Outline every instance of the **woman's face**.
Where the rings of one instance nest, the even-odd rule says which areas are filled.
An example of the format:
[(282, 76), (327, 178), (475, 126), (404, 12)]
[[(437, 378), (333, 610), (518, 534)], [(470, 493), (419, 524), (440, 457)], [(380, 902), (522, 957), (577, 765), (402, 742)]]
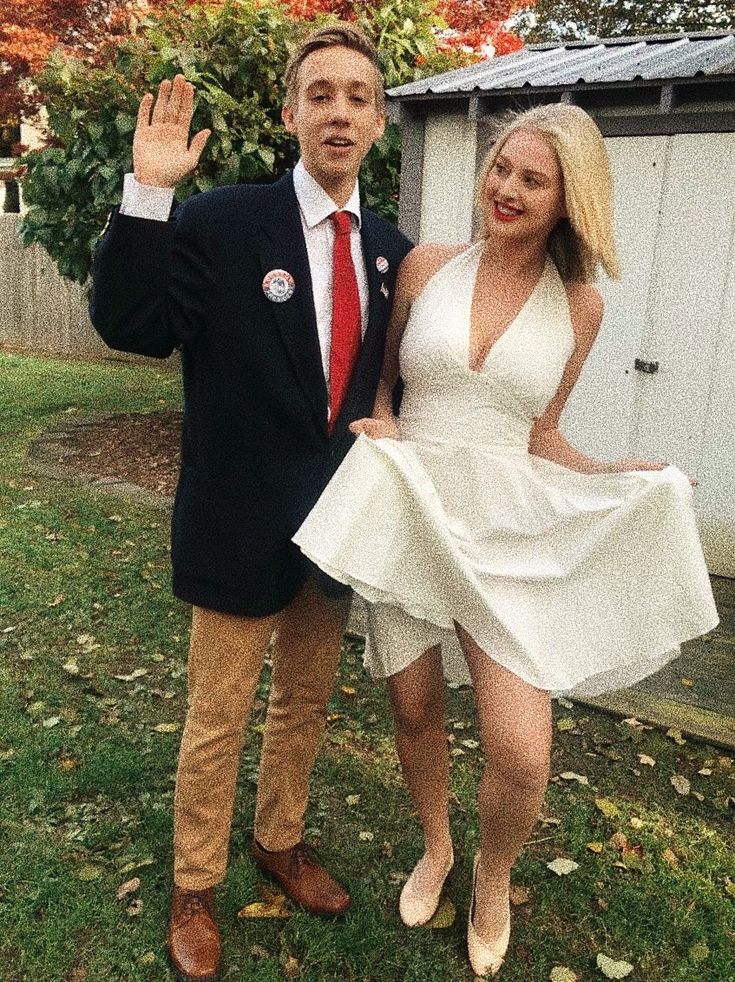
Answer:
[(560, 219), (566, 215), (562, 172), (555, 152), (540, 134), (532, 130), (521, 129), (512, 133), (504, 143), (487, 177), (483, 192), (483, 215), (486, 234), (501, 235), (505, 238), (522, 239), (534, 238), (547, 239)]

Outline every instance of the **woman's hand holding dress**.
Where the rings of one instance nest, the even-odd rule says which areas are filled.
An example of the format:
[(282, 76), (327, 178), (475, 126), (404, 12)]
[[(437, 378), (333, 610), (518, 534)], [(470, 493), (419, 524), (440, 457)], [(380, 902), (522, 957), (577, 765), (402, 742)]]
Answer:
[(371, 417), (359, 419), (350, 424), (349, 428), (352, 433), (356, 435), (364, 434), (371, 439), (377, 440), (383, 438), (400, 439), (400, 433), (397, 420), (393, 415), (379, 418)]

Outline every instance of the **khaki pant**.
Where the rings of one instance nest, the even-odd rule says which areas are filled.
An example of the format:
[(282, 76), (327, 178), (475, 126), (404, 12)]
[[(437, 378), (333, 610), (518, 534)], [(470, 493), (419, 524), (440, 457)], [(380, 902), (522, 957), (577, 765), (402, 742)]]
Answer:
[(194, 607), (188, 672), (189, 708), (181, 745), (176, 785), (174, 827), (174, 883), (186, 889), (204, 889), (221, 882), (225, 875), (238, 767), (256, 688), (269, 640), (276, 634), (270, 695), (259, 775), (254, 832), (261, 845), (270, 850), (286, 849), (301, 840), (312, 766), (326, 723), (326, 706), (332, 690), (349, 606), (349, 598), (325, 598), (311, 579), (290, 606), (277, 614), (262, 618), (239, 617)]

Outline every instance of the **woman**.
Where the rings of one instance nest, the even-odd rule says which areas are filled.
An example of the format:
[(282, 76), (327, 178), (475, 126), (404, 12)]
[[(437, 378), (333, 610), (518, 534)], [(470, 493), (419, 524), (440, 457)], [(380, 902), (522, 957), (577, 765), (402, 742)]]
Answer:
[[(675, 657), (680, 642), (714, 628), (717, 616), (693, 518), (689, 481), (675, 467), (638, 460), (598, 462), (576, 451), (558, 431), (560, 416), (598, 332), (602, 314), (601, 294), (589, 284), (600, 265), (611, 278), (619, 275), (612, 226), (611, 176), (603, 139), (590, 117), (577, 107), (553, 104), (515, 116), (498, 135), (481, 173), (476, 198), (483, 224), (481, 239), (469, 247), (419, 246), (406, 257), (400, 271), (381, 382), (372, 417), (352, 424), (358, 441), (294, 539), (308, 556), (332, 576), (351, 585), (370, 602), (368, 665), (376, 676), (388, 676), (399, 757), (424, 830), (425, 851), (401, 892), (399, 910), (406, 925), (424, 924), (433, 915), (454, 860), (448, 820), (448, 751), (443, 725), (444, 675), (474, 686), (486, 766), (479, 788), (481, 849), (475, 861), (468, 925), (468, 954), (476, 975), (494, 975), (502, 964), (510, 934), (509, 888), (511, 868), (538, 816), (549, 774), (552, 692), (598, 692), (637, 681)], [(390, 395), (399, 372), (406, 384), (399, 420), (392, 416)]]

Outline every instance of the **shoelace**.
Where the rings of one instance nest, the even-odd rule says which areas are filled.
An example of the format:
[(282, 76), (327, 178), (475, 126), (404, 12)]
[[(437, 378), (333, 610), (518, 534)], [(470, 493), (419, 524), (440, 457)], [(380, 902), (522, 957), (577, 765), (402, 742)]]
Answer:
[(289, 863), (289, 869), (291, 874), (298, 873), (303, 866), (310, 865), (314, 865), (314, 860), (312, 859), (310, 847), (304, 842), (300, 842), (293, 847)]
[(208, 906), (202, 898), (194, 893), (190, 893), (187, 897), (181, 913), (182, 920), (188, 921), (198, 913), (203, 912), (209, 915), (210, 913)]

